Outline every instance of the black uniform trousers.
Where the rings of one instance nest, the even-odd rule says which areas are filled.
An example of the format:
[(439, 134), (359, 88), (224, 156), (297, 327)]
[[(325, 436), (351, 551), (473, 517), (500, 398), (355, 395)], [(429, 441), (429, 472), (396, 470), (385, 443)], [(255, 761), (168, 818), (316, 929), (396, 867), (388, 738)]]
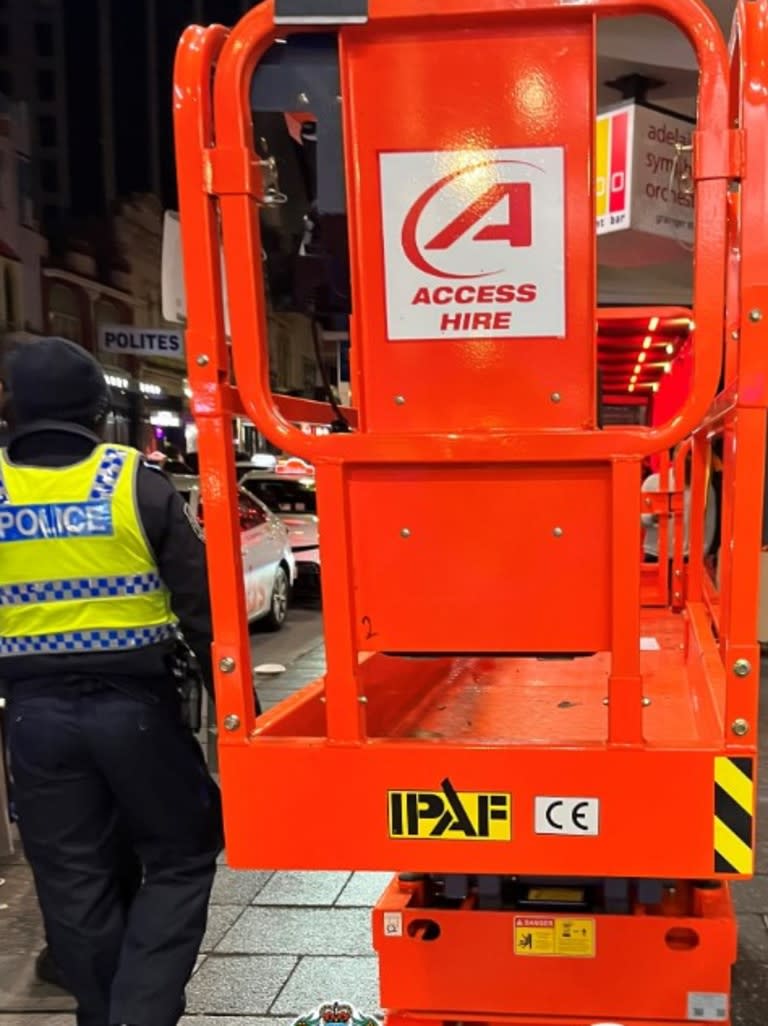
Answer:
[[(206, 926), (208, 901), (222, 842), (220, 797), (194, 737), (181, 722), (171, 680), (156, 688), (123, 689), (93, 680), (61, 681), (14, 684), (9, 703), (9, 742), (21, 839), (33, 873), (52, 955), (78, 1003), (77, 1026), (175, 1026), (184, 1010), (184, 989), (192, 973)], [(143, 879), (131, 902), (125, 895), (126, 844), (130, 844), (143, 869)]]

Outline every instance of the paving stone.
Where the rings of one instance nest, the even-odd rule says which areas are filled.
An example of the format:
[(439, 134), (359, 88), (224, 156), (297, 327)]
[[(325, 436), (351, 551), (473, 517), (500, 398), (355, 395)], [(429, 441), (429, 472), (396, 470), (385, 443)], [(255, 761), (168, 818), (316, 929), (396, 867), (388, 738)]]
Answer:
[(272, 1014), (298, 1016), (315, 1009), (324, 1002), (337, 1000), (349, 1002), (361, 1012), (370, 1015), (380, 1015), (377, 960), (373, 958), (322, 958), (309, 957), (302, 960), (271, 1008)]
[(378, 901), (394, 875), (394, 872), (355, 872), (337, 900), (336, 905), (342, 907), (373, 907)]
[(734, 972), (732, 1026), (766, 1026), (766, 997), (768, 993), (768, 966), (753, 962), (746, 962), (737, 966)]
[(213, 888), (211, 898), (211, 905), (236, 905), (243, 906), (251, 903), (260, 892), (272, 875), (271, 871), (257, 871), (233, 870), (226, 866), (219, 866)]
[[(243, 1016), (201, 1016), (194, 1015), (183, 1017), (180, 1022), (180, 1026), (294, 1026), (295, 1019), (291, 1018), (263, 1017), (247, 1015)], [(0, 1026), (4, 1025), (0, 1016)]]
[(8, 866), (17, 865), (25, 865), (25, 856), (20, 844), (14, 841), (15, 848), (14, 852), (0, 856), (0, 876), (5, 875), (4, 871)]
[(733, 900), (737, 913), (768, 913), (768, 876), (756, 876), (752, 881), (733, 883), (732, 888)]
[(758, 838), (756, 849), (756, 872), (759, 874), (768, 874), (768, 839), (762, 839)]
[(371, 938), (371, 915), (368, 909), (256, 907), (246, 910), (216, 949), (216, 953), (286, 954), (307, 955), (369, 955), (373, 953)]
[(0, 1012), (0, 1026), (75, 1026), (74, 1014), (22, 1013), (4, 1014)]
[(2, 938), (2, 949), (5, 954), (19, 954), (34, 958), (41, 949), (45, 942), (45, 935), (40, 914), (37, 908), (34, 904), (28, 911), (17, 914), (0, 909), (0, 938)]
[(75, 1006), (71, 997), (59, 989), (40, 982), (35, 978), (34, 961), (28, 954), (3, 951), (0, 955), (0, 1009), (3, 1013), (22, 1012), (36, 1012), (61, 1013), (69, 1011)]
[(26, 864), (10, 864), (0, 868), (0, 878), (3, 882), (0, 886), (0, 904), (7, 904), (11, 912), (18, 912), (37, 905), (36, 891), (31, 870)]
[(739, 919), (739, 961), (768, 962), (768, 927), (765, 916), (748, 914), (742, 914)]
[(265, 1015), (281, 991), (297, 964), (297, 958), (282, 956), (229, 956), (225, 957), (209, 956), (187, 987), (187, 1010), (190, 1015)]
[(200, 949), (203, 953), (213, 951), (223, 939), (228, 931), (242, 914), (242, 907), (234, 905), (211, 905), (209, 908), (207, 930)]
[(265, 689), (259, 692), (259, 700), (263, 709), (270, 709), (281, 702), (291, 697), (295, 692), (294, 690), (288, 691), (279, 691), (272, 689)]
[(336, 901), (351, 875), (349, 872), (276, 872), (258, 895), (258, 899), (255, 903), (261, 905), (330, 906)]

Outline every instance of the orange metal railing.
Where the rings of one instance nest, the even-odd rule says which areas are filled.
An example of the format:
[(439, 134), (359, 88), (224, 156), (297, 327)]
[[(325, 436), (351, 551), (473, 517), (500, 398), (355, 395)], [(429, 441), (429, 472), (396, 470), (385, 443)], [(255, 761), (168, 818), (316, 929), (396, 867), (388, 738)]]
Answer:
[[(362, 782), (383, 791), (394, 763), (399, 776), (417, 775), (443, 759), (476, 780), (479, 759), (496, 774), (523, 773), (551, 780), (552, 753), (521, 744), (489, 751), (371, 736), (370, 722), (389, 722), (366, 692), (359, 655), (375, 650), (376, 639), (361, 632), (355, 592), (348, 495), (350, 469), (379, 474), (389, 468), (484, 466), (503, 473), (527, 465), (608, 466), (610, 667), (606, 742), (559, 751), (577, 787), (604, 779), (607, 799), (619, 801), (605, 759), (622, 760), (621, 782), (640, 793), (646, 781), (630, 755), (659, 758), (656, 784), (669, 781), (670, 795), (682, 777), (711, 787), (711, 758), (715, 752), (754, 754), (757, 686), (756, 620), (759, 537), (766, 398), (760, 361), (768, 315), (768, 287), (760, 281), (767, 257), (765, 233), (742, 231), (742, 210), (749, 225), (768, 223), (762, 187), (767, 175), (763, 101), (768, 89), (761, 54), (767, 53), (765, 1), (739, 4), (729, 83), (727, 55), (713, 18), (697, 0), (597, 0), (567, 5), (546, 0), (516, 0), (506, 11), (478, 0), (425, 0), (416, 10), (410, 0), (394, 0), (375, 9), (375, 22), (404, 29), (488, 16), (498, 24), (525, 14), (570, 24), (592, 15), (658, 14), (677, 24), (688, 36), (700, 61), (700, 120), (694, 136), (696, 250), (693, 316), (696, 325), (693, 385), (687, 402), (669, 423), (653, 428), (507, 430), (503, 432), (372, 432), (362, 403), (356, 433), (312, 438), (295, 429), (270, 392), (264, 293), (260, 258), (259, 211), (263, 197), (260, 160), (253, 151), (249, 88), (256, 63), (277, 36), (270, 0), (252, 10), (230, 34), (220, 27), (187, 30), (179, 48), (175, 79), (175, 117), (189, 308), (188, 357), (199, 434), (208, 532), (213, 540), (210, 572), (216, 631), (217, 692), (225, 789), (237, 828), (235, 851), (244, 865), (255, 842), (248, 830), (252, 808), (267, 816), (267, 798), (258, 793), (258, 772), (274, 773), (282, 785), (272, 816), (313, 818), (320, 784), (338, 785), (342, 751), (349, 767), (329, 815), (339, 829), (355, 815), (362, 831), (375, 832), (377, 820), (363, 799)], [(242, 411), (275, 443), (318, 466), (318, 496), (334, 495), (323, 557), (332, 568), (327, 641), (328, 681), (255, 722), (236, 513), (230, 418)], [(723, 544), (717, 652), (712, 639), (703, 568), (693, 559), (687, 568), (688, 656), (706, 691), (715, 690), (718, 709), (699, 742), (686, 745), (644, 747), (644, 710), (639, 659), (639, 460), (692, 437), (691, 553), (703, 546), (699, 515), (706, 493), (706, 435), (722, 428), (726, 439)], [(647, 872), (680, 871), (682, 851), (648, 854)], [(225, 340), (220, 254), (223, 238), (232, 342)], [(393, 848), (383, 840), (366, 856), (372, 869), (388, 865)], [(726, 314), (726, 391), (712, 406), (723, 361), (723, 310)], [(480, 846), (477, 871), (497, 872), (496, 854)], [(712, 831), (709, 817), (697, 818), (694, 826), (696, 851)], [(446, 869), (461, 869), (455, 848), (434, 849)], [(680, 827), (666, 805), (655, 812), (672, 838)], [(581, 851), (573, 851), (572, 871), (589, 869)], [(601, 861), (588, 871), (609, 865), (608, 842), (600, 841)], [(637, 871), (626, 845), (613, 853)], [(521, 837), (522, 859), (532, 858), (533, 842)], [(727, 192), (728, 182), (740, 180), (741, 196)], [(427, 680), (430, 670), (408, 669)]]

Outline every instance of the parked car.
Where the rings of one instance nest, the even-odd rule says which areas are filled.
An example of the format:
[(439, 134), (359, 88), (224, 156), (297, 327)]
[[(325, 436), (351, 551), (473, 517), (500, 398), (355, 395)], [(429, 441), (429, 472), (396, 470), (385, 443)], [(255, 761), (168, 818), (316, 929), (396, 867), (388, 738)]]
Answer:
[(320, 578), (319, 526), (314, 479), (305, 475), (253, 470), (241, 478), (240, 487), (263, 503), (282, 520), (289, 533), (290, 544), (296, 561), (299, 584), (318, 587)]
[[(279, 630), (285, 622), (292, 588), (296, 580), (296, 566), (286, 526), (258, 499), (241, 488), (239, 495), (239, 506), (241, 533), (241, 546), (248, 617), (250, 622), (261, 620), (269, 630)], [(198, 477), (174, 476), (174, 484), (203, 528), (206, 524)]]

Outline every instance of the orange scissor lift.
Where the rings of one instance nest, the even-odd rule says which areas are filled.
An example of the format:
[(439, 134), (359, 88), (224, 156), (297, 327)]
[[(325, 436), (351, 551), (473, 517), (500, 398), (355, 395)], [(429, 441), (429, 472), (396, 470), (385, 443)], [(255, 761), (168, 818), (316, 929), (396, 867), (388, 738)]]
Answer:
[[(338, 3), (266, 0), (231, 30), (190, 28), (179, 45), (174, 96), (188, 311), (189, 371), (199, 432), (214, 614), (221, 771), (229, 864), (244, 868), (408, 870), (393, 879), (373, 914), (383, 1001), (391, 1023), (506, 1022), (520, 1026), (678, 1026), (691, 1021), (732, 1023), (728, 997), (737, 936), (728, 883), (753, 874), (758, 679), (756, 621), (766, 419), (765, 324), (768, 317), (765, 105), (768, 2), (740, 0), (730, 55), (710, 14), (698, 0), (378, 0)], [(674, 420), (657, 428), (597, 428), (595, 221), (591, 188), (597, 17), (638, 13), (667, 17), (688, 36), (700, 62), (699, 117), (692, 148), (695, 183), (695, 367), (690, 395)], [(275, 40), (309, 32), (331, 39), (339, 76), (352, 285), (353, 432), (308, 437), (289, 423), (321, 417), (270, 393), (259, 221), (264, 167), (253, 146), (251, 83)], [(255, 717), (240, 556), (231, 421), (249, 416), (272, 441), (315, 465), (322, 533), (327, 675), (268, 713)], [(693, 454), (691, 552), (683, 611), (641, 605), (641, 460), (687, 438)], [(510, 317), (473, 320), (464, 335), (439, 337), (412, 308), (414, 273), (429, 291), (472, 267), (471, 242), (499, 256), (499, 240), (532, 259), (512, 282), (519, 298)], [(703, 517), (709, 444), (724, 436), (723, 540), (718, 593), (703, 567)], [(542, 232), (551, 245), (550, 260), (538, 263)], [(307, 83), (296, 104), (312, 103), (311, 68)], [(532, 237), (519, 224), (532, 201)], [(488, 524), (493, 510), (506, 520), (504, 533)], [(229, 307), (228, 341), (220, 243)]]

